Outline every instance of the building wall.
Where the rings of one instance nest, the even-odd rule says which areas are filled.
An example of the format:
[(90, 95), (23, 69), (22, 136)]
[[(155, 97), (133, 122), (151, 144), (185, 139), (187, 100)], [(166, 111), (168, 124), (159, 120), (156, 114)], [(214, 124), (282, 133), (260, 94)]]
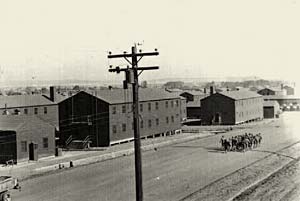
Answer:
[(186, 99), (180, 99), (180, 105), (181, 109), (180, 110), (181, 122), (185, 121), (187, 118), (187, 104)]
[[(8, 111), (9, 115), (15, 115), (16, 110), (21, 111), (17, 114), (20, 115), (29, 115), (27, 116), (33, 115), (55, 126), (56, 127), (58, 127), (59, 123), (58, 122), (58, 105), (43, 105), (41, 106), (35, 106), (21, 107), (7, 108), (6, 111)], [(0, 114), (3, 114), (5, 110), (6, 109), (0, 109)], [(35, 112), (37, 109), (37, 114), (35, 114)], [(46, 109), (46, 114), (45, 112)], [(27, 114), (26, 112), (27, 110)]]
[(81, 92), (59, 103), (59, 116), (60, 122), (59, 126), (60, 132), (56, 135), (59, 139), (59, 145), (64, 146), (66, 141), (71, 135), (74, 140), (84, 140), (88, 136), (90, 136), (92, 142), (91, 146), (109, 146), (109, 105), (105, 102), (91, 95), (84, 92)]
[[(214, 124), (235, 124), (235, 109), (234, 100), (219, 94), (214, 94), (202, 100), (201, 101), (201, 119), (203, 124), (209, 124), (207, 125)], [(220, 117), (221, 122), (218, 123), (216, 122), (217, 116), (221, 116)]]
[(261, 119), (263, 118), (263, 101), (262, 97), (260, 97), (256, 98), (244, 99), (235, 101), (235, 123), (241, 123), (246, 122), (250, 120)]
[(286, 86), (287, 87), (283, 87), (286, 89), (286, 94), (289, 95), (294, 95), (294, 88)]
[[(164, 133), (168, 131), (172, 131), (180, 129), (181, 125), (181, 120), (180, 113), (181, 109), (180, 105), (180, 98), (175, 99), (152, 101), (146, 101), (140, 102), (139, 110), (141, 118), (140, 121), (140, 133), (141, 137)], [(133, 114), (131, 108), (132, 108), (131, 104), (115, 104), (110, 106), (109, 110), (110, 116), (109, 115), (110, 129), (110, 138), (111, 142), (120, 140), (124, 139), (133, 138)], [(127, 108), (124, 114), (121, 107)], [(113, 110), (116, 110), (116, 114), (113, 114)], [(149, 103), (151, 106), (151, 110), (149, 110)], [(156, 108), (156, 104), (158, 104), (158, 108)], [(141, 104), (142, 106), (143, 109), (141, 109)], [(168, 117), (168, 122), (166, 121)], [(149, 125), (151, 121), (151, 126)]]
[[(43, 121), (36, 118), (31, 118), (29, 117), (26, 121), (24, 125), (16, 131), (17, 133), (16, 144), (17, 142), (17, 158), (18, 162), (29, 159), (29, 145), (32, 141), (33, 142), (38, 144), (38, 148), (37, 152), (38, 154), (38, 158), (46, 157), (47, 156), (54, 156), (55, 152), (55, 127)], [(44, 147), (43, 137), (48, 139), (48, 147)], [(22, 143), (26, 141), (26, 150), (22, 150)]]
[(187, 117), (191, 119), (197, 119), (201, 118), (201, 110), (200, 106), (198, 107), (187, 107)]

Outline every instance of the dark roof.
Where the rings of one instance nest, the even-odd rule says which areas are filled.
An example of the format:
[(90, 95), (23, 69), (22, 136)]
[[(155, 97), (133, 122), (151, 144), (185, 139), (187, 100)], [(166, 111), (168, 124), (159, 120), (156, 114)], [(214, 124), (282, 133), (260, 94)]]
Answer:
[(235, 100), (247, 99), (252, 98), (263, 97), (259, 94), (251, 91), (244, 90), (240, 90), (242, 91), (233, 91), (217, 92), (220, 94)]
[(181, 93), (182, 94), (187, 93), (192, 95), (195, 96), (201, 96), (205, 95), (204, 92), (193, 90), (186, 90)]
[(263, 103), (263, 107), (273, 107), (277, 105), (278, 107), (279, 105), (280, 104), (276, 101), (264, 101)]
[[(132, 90), (130, 89), (125, 90), (123, 89), (114, 89), (110, 90), (99, 90), (93, 93), (91, 93), (85, 92), (92, 95), (93, 95), (106, 102), (110, 104), (126, 103), (131, 102), (132, 102)], [(139, 91), (139, 101), (159, 100), (174, 99), (180, 99), (180, 96), (168, 92), (163, 89), (153, 88), (140, 88)]]
[(7, 108), (21, 107), (36, 106), (49, 105), (56, 104), (47, 98), (42, 95), (15, 95), (13, 96), (0, 96), (0, 109), (6, 108), (5, 107), (5, 103)]
[(279, 88), (267, 87), (266, 87), (264, 88), (259, 90), (259, 92), (263, 90), (270, 90), (275, 92), (279, 92), (283, 90)]

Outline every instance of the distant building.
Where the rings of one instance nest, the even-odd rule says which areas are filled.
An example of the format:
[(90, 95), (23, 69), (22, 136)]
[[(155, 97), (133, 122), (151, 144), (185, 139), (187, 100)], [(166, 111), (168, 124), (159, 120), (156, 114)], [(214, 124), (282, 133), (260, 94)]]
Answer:
[(295, 91), (294, 88), (286, 85), (287, 86), (282, 87), (286, 90), (286, 94), (289, 95), (295, 95)]
[(54, 156), (55, 152), (55, 126), (44, 121), (36, 116), (32, 115), (0, 115), (0, 163), (4, 163), (9, 160), (13, 160), (15, 163), (26, 160), (38, 160), (38, 158), (49, 156)]
[(264, 96), (273, 95), (287, 95), (287, 93), (285, 89), (269, 88), (266, 88), (262, 89), (256, 92), (259, 94)]
[(263, 118), (263, 101), (262, 96), (254, 92), (241, 90), (243, 91), (230, 91), (213, 93), (209, 96), (202, 99), (201, 102), (201, 120), (203, 124), (220, 124), (231, 125), (238, 124), (255, 120), (259, 120)]
[(201, 113), (201, 99), (207, 96), (207, 95), (200, 91), (186, 91), (182, 93), (179, 95), (186, 98), (186, 102), (187, 118), (192, 119), (200, 119)]
[[(102, 146), (108, 146), (123, 141), (133, 139), (133, 119), (132, 96), (131, 90), (115, 89), (110, 90), (103, 90), (97, 91), (92, 94), (82, 91), (60, 102), (59, 107), (60, 131), (58, 135), (60, 146), (66, 146), (72, 140), (78, 140), (84, 142), (87, 138), (91, 142), (91, 146), (97, 147)], [(141, 137), (153, 136), (157, 135), (173, 133), (181, 128), (181, 122), (184, 117), (185, 109), (182, 111), (181, 101), (180, 97), (161, 89), (144, 88), (139, 90), (140, 133)]]
[(277, 101), (265, 101), (264, 100), (263, 105), (264, 118), (275, 118), (279, 116), (280, 112), (281, 112), (280, 107)]

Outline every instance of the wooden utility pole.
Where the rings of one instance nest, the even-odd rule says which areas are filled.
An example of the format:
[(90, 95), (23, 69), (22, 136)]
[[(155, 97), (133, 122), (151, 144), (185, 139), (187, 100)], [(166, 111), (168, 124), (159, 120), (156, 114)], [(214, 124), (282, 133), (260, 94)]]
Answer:
[[(136, 201), (143, 201), (143, 196), (142, 173), (142, 168), (141, 145), (140, 141), (139, 110), (139, 89), (138, 76), (145, 70), (154, 70), (159, 68), (158, 66), (148, 67), (138, 67), (138, 62), (145, 56), (155, 56), (159, 54), (156, 49), (155, 52), (142, 53), (141, 50), (138, 54), (135, 44), (132, 48), (131, 54), (127, 54), (125, 51), (124, 54), (113, 55), (109, 52), (108, 58), (124, 58), (130, 65), (131, 63), (131, 68), (122, 68), (118, 67), (109, 69), (109, 72), (115, 72), (119, 73), (124, 70), (126, 77), (123, 83), (124, 89), (127, 89), (127, 84), (132, 84), (133, 108), (134, 132), (134, 139), (135, 161), (135, 169), (136, 191)], [(129, 59), (127, 58), (131, 58), (131, 62)]]

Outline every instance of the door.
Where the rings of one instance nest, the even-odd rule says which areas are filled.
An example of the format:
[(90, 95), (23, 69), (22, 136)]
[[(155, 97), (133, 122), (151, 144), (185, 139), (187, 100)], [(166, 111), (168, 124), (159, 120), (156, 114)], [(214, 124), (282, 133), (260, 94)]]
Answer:
[(38, 159), (38, 151), (37, 153), (38, 144), (32, 142), (32, 143), (29, 144), (29, 160), (32, 160), (37, 161)]

